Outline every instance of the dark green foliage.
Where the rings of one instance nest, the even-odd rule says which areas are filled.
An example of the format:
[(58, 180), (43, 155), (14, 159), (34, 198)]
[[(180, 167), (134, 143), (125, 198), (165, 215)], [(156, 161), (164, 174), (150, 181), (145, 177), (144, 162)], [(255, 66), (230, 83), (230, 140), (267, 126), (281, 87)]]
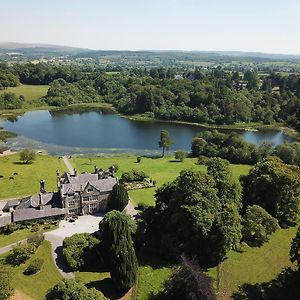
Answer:
[(123, 173), (120, 180), (122, 183), (126, 183), (140, 181), (142, 182), (143, 181), (147, 178), (149, 178), (149, 177), (146, 173), (142, 171), (136, 170), (133, 169), (133, 170), (126, 172)]
[(246, 71), (244, 74), (244, 80), (247, 81), (247, 88), (251, 90), (252, 89), (258, 89), (259, 85), (259, 79), (257, 73), (252, 71)]
[(225, 134), (227, 133), (222, 133), (216, 130), (208, 131), (201, 132), (198, 136), (206, 142), (200, 154), (209, 157), (220, 157), (226, 159), (232, 163), (238, 163), (253, 164), (259, 161), (260, 157), (257, 149), (254, 144), (246, 143), (241, 137), (235, 133)]
[(34, 234), (30, 234), (27, 239), (27, 243), (32, 244), (37, 248), (38, 247), (39, 247), (44, 240), (44, 235), (41, 233), (32, 233)]
[(25, 262), (34, 254), (36, 249), (34, 245), (32, 244), (20, 244), (16, 246), (9, 252), (9, 254), (6, 258), (6, 262), (11, 265), (16, 266), (14, 265), (19, 265)]
[(241, 179), (244, 189), (244, 203), (246, 206), (255, 204), (264, 208), (267, 212), (278, 220), (281, 226), (290, 226), (294, 225), (299, 221), (300, 207), (300, 167), (287, 165), (278, 158), (273, 157), (256, 164), (250, 171), (248, 176), (241, 177)]
[(96, 250), (97, 252), (97, 247), (99, 243), (98, 239), (87, 233), (80, 234), (75, 234), (70, 237), (66, 237), (63, 242), (63, 256), (69, 267), (73, 271), (79, 270), (86, 266), (90, 264), (88, 263), (94, 262), (97, 255)]
[(109, 210), (114, 210), (123, 211), (124, 209), (127, 205), (129, 201), (129, 197), (128, 193), (123, 184), (116, 184), (113, 188), (112, 192), (110, 196), (109, 203)]
[(173, 142), (169, 133), (167, 130), (162, 130), (160, 134), (160, 141), (158, 142), (159, 146), (159, 147), (163, 149), (162, 154), (163, 158), (165, 153), (165, 149), (168, 150), (171, 146), (173, 143)]
[(202, 155), (203, 150), (206, 143), (206, 142), (203, 138), (197, 137), (195, 137), (192, 141), (191, 152), (192, 150), (192, 156), (195, 157), (200, 157), (198, 156)]
[(167, 300), (181, 299), (184, 300), (216, 300), (216, 295), (213, 286), (213, 280), (208, 276), (203, 273), (196, 261), (187, 259), (186, 257), (182, 257), (182, 263), (179, 268), (175, 269), (172, 274), (170, 278), (164, 284), (164, 290), (159, 294), (158, 299)]
[(50, 289), (47, 294), (46, 297), (47, 300), (83, 300), (87, 299), (92, 300), (102, 300), (106, 299), (101, 292), (97, 290), (94, 288), (87, 288), (81, 281), (74, 279), (69, 280), (65, 279), (63, 279), (63, 280)]
[(141, 156), (138, 156), (136, 160), (137, 163), (140, 163), (141, 161)]
[(187, 153), (186, 152), (181, 150), (177, 150), (175, 153), (175, 159), (176, 159), (182, 162), (187, 156)]
[(25, 149), (24, 150), (20, 152), (20, 159), (24, 164), (28, 164), (33, 162), (35, 159), (36, 155), (34, 151), (30, 149), (27, 148)]
[(36, 258), (32, 260), (24, 272), (25, 275), (31, 275), (35, 274), (40, 271), (44, 262), (45, 261), (41, 258)]
[(16, 75), (8, 71), (3, 71), (5, 72), (0, 71), (0, 88), (9, 87), (15, 87), (19, 85), (20, 85), (19, 77)]
[(299, 271), (300, 269), (300, 227), (299, 227), (296, 234), (295, 238), (292, 240), (290, 252), (291, 261), (294, 262), (296, 262), (298, 266)]
[(105, 215), (104, 219), (100, 222), (99, 227), (101, 234), (101, 246), (102, 252), (106, 251), (109, 264), (109, 268), (112, 280), (116, 288), (117, 289), (122, 292), (126, 292), (136, 283), (138, 270), (138, 264), (133, 245), (132, 236), (131, 238), (132, 233), (129, 226), (128, 217), (120, 212), (116, 211), (111, 211)]
[(12, 271), (10, 268), (1, 265), (0, 272), (0, 300), (4, 300), (8, 299), (12, 296), (14, 291), (12, 281)]
[[(156, 193), (156, 204), (155, 208), (148, 208), (143, 212), (137, 235), (137, 239), (142, 238), (144, 244), (148, 251), (151, 247), (155, 252), (159, 248), (159, 253), (169, 260), (177, 260), (182, 253), (196, 258), (202, 266), (206, 267), (218, 264), (223, 258), (227, 251), (234, 248), (239, 243), (241, 236), (241, 221), (238, 211), (240, 204), (240, 195), (239, 188), (233, 184), (227, 177), (223, 179), (223, 186), (214, 180), (213, 176), (190, 170), (186, 170), (181, 172), (179, 177), (174, 181), (159, 188)], [(218, 186), (223, 189), (226, 199), (217, 196), (222, 192), (218, 190)], [(220, 171), (216, 170), (214, 175), (221, 178), (222, 176), (216, 174)], [(230, 181), (225, 184), (226, 179)], [(143, 233), (144, 237), (139, 233)]]
[(50, 84), (50, 87), (45, 98), (46, 103), (53, 106), (66, 106), (71, 104), (80, 103), (101, 102), (101, 98), (93, 86), (93, 83), (86, 81), (78, 83), (69, 83), (62, 79), (57, 79)]
[(8, 93), (4, 92), (6, 93), (0, 94), (0, 109), (15, 109), (22, 108), (24, 102), (24, 98), (23, 96), (18, 97), (14, 94), (9, 92)]
[(5, 234), (10, 234), (14, 232), (19, 229), (19, 225), (15, 223), (10, 223), (12, 224), (9, 224), (5, 226), (2, 229), (1, 227), (1, 231)]
[(276, 146), (274, 154), (280, 158), (284, 163), (289, 164), (294, 164), (300, 166), (300, 143), (298, 142), (294, 142), (296, 143), (289, 143), (291, 144), (286, 143), (281, 145)]
[(269, 236), (273, 233), (280, 228), (276, 219), (269, 214), (261, 207), (257, 205), (248, 206), (242, 222), (243, 227), (242, 232), (243, 240), (250, 246), (255, 247), (259, 247), (269, 240)]

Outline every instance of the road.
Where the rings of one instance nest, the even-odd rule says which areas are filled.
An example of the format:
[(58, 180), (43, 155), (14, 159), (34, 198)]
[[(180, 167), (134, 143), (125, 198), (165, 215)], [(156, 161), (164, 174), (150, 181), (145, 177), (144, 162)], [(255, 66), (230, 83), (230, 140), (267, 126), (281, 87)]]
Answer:
[(70, 174), (73, 175), (74, 173), (74, 169), (72, 165), (67, 157), (68, 156), (64, 156), (62, 157), (65, 164), (68, 169)]
[(14, 248), (14, 247), (20, 243), (25, 243), (26, 241), (26, 239), (22, 240), (17, 242), (4, 247), (0, 248), (0, 255), (4, 254), (4, 253), (8, 252)]

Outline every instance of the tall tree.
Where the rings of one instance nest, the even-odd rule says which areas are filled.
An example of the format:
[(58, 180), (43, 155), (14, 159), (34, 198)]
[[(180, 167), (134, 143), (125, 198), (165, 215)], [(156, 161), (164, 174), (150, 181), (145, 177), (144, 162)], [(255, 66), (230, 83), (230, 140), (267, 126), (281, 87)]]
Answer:
[(256, 164), (250, 171), (248, 176), (241, 177), (241, 180), (244, 187), (243, 195), (244, 205), (251, 205), (255, 204), (264, 208), (267, 212), (278, 220), (280, 225), (285, 226), (295, 225), (299, 221), (300, 215), (300, 168), (296, 166), (285, 165), (279, 158), (271, 157), (261, 162)]
[(138, 270), (138, 264), (131, 235), (131, 231), (127, 216), (118, 211), (111, 211), (105, 215), (104, 219), (100, 222), (99, 227), (102, 236), (101, 241), (102, 247), (102, 251), (106, 251), (108, 255), (110, 273), (112, 281), (113, 281), (117, 289), (122, 292), (126, 292), (136, 283)]
[(169, 133), (167, 130), (162, 130), (160, 134), (160, 136), (159, 147), (163, 149), (162, 156), (163, 158), (164, 156), (165, 152), (165, 148), (167, 151), (171, 146), (173, 143), (173, 142)]
[(123, 184), (116, 184), (113, 188), (110, 198), (109, 203), (109, 208), (110, 210), (114, 210), (123, 211), (124, 209), (127, 205), (129, 201), (129, 198), (128, 193)]

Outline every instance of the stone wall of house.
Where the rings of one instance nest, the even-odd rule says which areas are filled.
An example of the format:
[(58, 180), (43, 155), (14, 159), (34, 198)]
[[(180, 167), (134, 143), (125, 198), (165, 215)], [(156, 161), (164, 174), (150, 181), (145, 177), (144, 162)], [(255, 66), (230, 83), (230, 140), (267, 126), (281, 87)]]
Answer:
[(6, 213), (0, 216), (0, 227), (3, 227), (11, 223), (11, 214)]

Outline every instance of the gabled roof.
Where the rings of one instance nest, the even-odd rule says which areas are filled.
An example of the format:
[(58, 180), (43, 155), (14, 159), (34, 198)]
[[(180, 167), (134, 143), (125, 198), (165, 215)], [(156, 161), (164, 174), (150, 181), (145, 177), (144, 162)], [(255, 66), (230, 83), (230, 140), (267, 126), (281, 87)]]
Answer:
[(99, 174), (93, 174), (87, 173), (79, 174), (75, 176), (66, 173), (61, 177), (60, 184), (60, 190), (62, 195), (65, 195), (69, 193), (67, 192), (71, 190), (75, 193), (78, 192), (78, 193), (85, 189), (88, 185), (90, 185), (97, 190), (101, 192), (107, 192), (111, 191), (113, 187), (117, 182), (116, 178), (111, 176), (107, 176), (106, 178), (99, 178)]

